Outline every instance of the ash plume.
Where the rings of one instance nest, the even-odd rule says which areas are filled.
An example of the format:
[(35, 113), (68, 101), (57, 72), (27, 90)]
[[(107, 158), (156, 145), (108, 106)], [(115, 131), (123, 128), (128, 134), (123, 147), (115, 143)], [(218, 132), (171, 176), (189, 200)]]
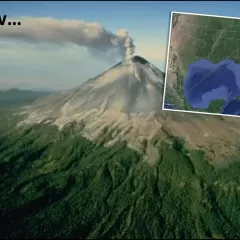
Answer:
[(116, 34), (124, 39), (125, 53), (125, 58), (126, 62), (131, 62), (131, 60), (134, 54), (135, 50), (135, 46), (133, 42), (133, 40), (129, 35), (127, 31), (128, 30), (123, 29), (121, 30)]
[(90, 52), (111, 57), (118, 57), (130, 59), (134, 52), (134, 48), (133, 41), (126, 30), (121, 30), (117, 33), (114, 33), (104, 28), (97, 22), (87, 22), (80, 20), (61, 20), (48, 17), (35, 18), (31, 17), (22, 17), (18, 19), (11, 19), (11, 21), (21, 21), (21, 26), (13, 26), (9, 27), (8, 25), (1, 26), (0, 33), (0, 38), (20, 40), (33, 43), (37, 43), (42, 42), (56, 44), (75, 44), (82, 47), (86, 47)]

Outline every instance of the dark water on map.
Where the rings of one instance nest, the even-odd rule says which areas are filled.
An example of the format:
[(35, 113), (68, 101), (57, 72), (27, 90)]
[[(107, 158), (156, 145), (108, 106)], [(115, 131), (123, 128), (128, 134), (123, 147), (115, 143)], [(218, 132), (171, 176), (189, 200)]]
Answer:
[(226, 102), (222, 108), (221, 113), (226, 114), (231, 114), (238, 115), (240, 111), (240, 101), (234, 99), (240, 95), (240, 64), (236, 64), (231, 60), (224, 60), (218, 63), (219, 64), (214, 64), (206, 60), (199, 60), (189, 65), (188, 73), (184, 82), (184, 91), (185, 97), (189, 105), (195, 108), (207, 109), (209, 105), (212, 100), (217, 100), (221, 99)]

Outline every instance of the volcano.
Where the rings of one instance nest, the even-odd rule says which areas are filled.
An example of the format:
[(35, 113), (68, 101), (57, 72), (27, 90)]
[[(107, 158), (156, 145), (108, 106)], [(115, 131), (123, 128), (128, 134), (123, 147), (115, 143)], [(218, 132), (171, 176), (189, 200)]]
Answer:
[[(42, 117), (57, 115), (59, 120), (69, 118), (75, 118), (77, 113), (77, 115), (87, 111), (91, 111), (94, 109), (103, 112), (107, 110), (112, 111), (118, 111), (127, 114), (143, 114), (147, 115), (153, 112), (161, 112), (161, 108), (163, 85), (164, 73), (159, 70), (143, 58), (135, 56), (130, 63), (121, 62), (102, 74), (94, 78), (89, 80), (75, 89), (71, 90), (64, 94), (51, 98), (46, 99), (48, 104), (44, 101), (39, 102), (33, 107), (40, 111), (41, 111)], [(54, 106), (54, 113), (48, 113), (49, 105)]]
[[(158, 153), (154, 146), (157, 143), (152, 139), (158, 139), (159, 144), (162, 139), (173, 135), (183, 137), (189, 146), (203, 146), (216, 145), (216, 147), (224, 141), (233, 140), (235, 136), (239, 134), (237, 130), (233, 126), (238, 124), (232, 120), (230, 126), (223, 118), (200, 115), (162, 111), (163, 87), (165, 74), (143, 58), (139, 56), (135, 56), (129, 61), (124, 61), (117, 64), (103, 73), (87, 81), (79, 86), (64, 93), (48, 96), (23, 109), (21, 113), (24, 114), (24, 120), (18, 125), (30, 125), (38, 123), (51, 124), (57, 125), (61, 129), (66, 125), (74, 122), (79, 126), (78, 133), (91, 140), (104, 141), (106, 145), (111, 145), (120, 141), (125, 141), (129, 147), (139, 151), (144, 150), (144, 154), (153, 162), (159, 158)], [(145, 139), (148, 142), (146, 150)]]

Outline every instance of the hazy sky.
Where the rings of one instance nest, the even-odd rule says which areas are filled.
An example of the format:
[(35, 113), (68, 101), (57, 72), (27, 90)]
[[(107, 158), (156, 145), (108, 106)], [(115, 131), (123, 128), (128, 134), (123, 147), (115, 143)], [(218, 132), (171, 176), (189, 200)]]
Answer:
[[(78, 85), (90, 78), (95, 76), (118, 62), (122, 57), (113, 51), (115, 46), (111, 40), (112, 36), (121, 42), (120, 29), (126, 29), (134, 41), (136, 48), (136, 54), (140, 55), (148, 60), (161, 70), (165, 71), (165, 65), (170, 15), (171, 11), (189, 12), (207, 14), (232, 16), (239, 17), (240, 2), (153, 2), (149, 1), (143, 2), (75, 2), (68, 1), (64, 2), (0, 2), (1, 14), (7, 14), (9, 18), (22, 19), (22, 26), (0, 26), (0, 88), (9, 88), (13, 87), (33, 89), (67, 89)], [(110, 57), (107, 48), (112, 46), (112, 51), (115, 55)], [(83, 32), (78, 32), (81, 27)], [(101, 30), (96, 32), (96, 27)], [(119, 48), (122, 43), (118, 42)]]

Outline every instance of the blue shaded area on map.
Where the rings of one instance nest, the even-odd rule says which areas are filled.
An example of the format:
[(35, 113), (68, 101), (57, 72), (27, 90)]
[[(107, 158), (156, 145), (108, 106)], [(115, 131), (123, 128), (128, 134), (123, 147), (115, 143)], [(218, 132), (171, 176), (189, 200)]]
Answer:
[(231, 60), (224, 60), (216, 64), (214, 64), (209, 61), (202, 59), (190, 64), (188, 69), (188, 73), (184, 82), (184, 92), (186, 100), (192, 108), (196, 108), (207, 109), (209, 105), (212, 100), (217, 100), (221, 99), (225, 101), (224, 105), (222, 106), (221, 113), (225, 114), (236, 115), (240, 115), (240, 100), (236, 99), (236, 97), (240, 96), (240, 65)]
[(174, 109), (173, 105), (171, 104), (166, 100), (164, 100), (164, 108), (167, 109)]
[(240, 115), (240, 100), (238, 99), (236, 99), (232, 101), (224, 108), (225, 109), (221, 112), (224, 114), (228, 114), (232, 115), (232, 114), (236, 115)]

